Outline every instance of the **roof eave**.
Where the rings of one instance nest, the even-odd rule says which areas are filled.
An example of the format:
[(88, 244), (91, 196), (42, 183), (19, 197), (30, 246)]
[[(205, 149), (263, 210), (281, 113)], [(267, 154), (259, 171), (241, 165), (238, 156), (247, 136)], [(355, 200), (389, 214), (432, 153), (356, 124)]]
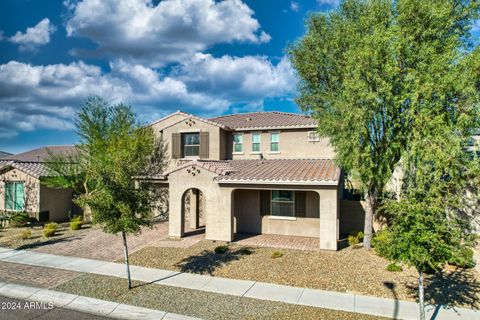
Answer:
[(251, 184), (274, 185), (298, 185), (321, 186), (338, 186), (339, 181), (331, 180), (310, 180), (306, 181), (298, 180), (258, 180), (236, 179), (230, 179), (226, 180), (221, 179), (217, 180), (219, 184)]
[(283, 126), (263, 127), (240, 127), (231, 129), (231, 130), (236, 131), (245, 131), (250, 130), (248, 131), (261, 130), (272, 130), (291, 129), (300, 129), (311, 128), (315, 128), (318, 126), (314, 124), (310, 125), (301, 125)]

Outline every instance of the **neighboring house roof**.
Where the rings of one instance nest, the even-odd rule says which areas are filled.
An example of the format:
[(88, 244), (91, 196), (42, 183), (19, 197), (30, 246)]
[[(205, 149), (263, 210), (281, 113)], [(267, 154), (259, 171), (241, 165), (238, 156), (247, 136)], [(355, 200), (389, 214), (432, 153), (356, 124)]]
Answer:
[(313, 128), (317, 126), (316, 120), (309, 116), (301, 114), (274, 111), (272, 112), (259, 112), (239, 114), (235, 114), (216, 117), (208, 119), (213, 122), (221, 124), (234, 130), (257, 129), (292, 128)]
[(0, 160), (0, 171), (4, 171), (2, 170), (9, 167), (20, 170), (36, 178), (44, 177), (49, 175), (49, 171), (47, 167), (44, 163), (38, 162), (23, 162), (14, 160), (10, 161), (6, 161)]
[(44, 177), (49, 175), (49, 170), (45, 163), (48, 159), (50, 155), (50, 152), (55, 155), (73, 155), (77, 150), (75, 146), (48, 146), (35, 149), (14, 155), (11, 155), (0, 159), (0, 172), (7, 168), (14, 168), (22, 171), (36, 178)]
[(4, 160), (16, 160), (22, 162), (44, 162), (48, 160), (49, 155), (49, 151), (55, 155), (70, 155), (76, 151), (76, 146), (46, 146), (21, 153), (8, 156), (1, 159)]
[(319, 184), (330, 184), (337, 185), (340, 179), (341, 170), (334, 163), (332, 159), (281, 159), (267, 160), (253, 159), (251, 160), (223, 160), (218, 161), (208, 160), (197, 160), (182, 165), (164, 173), (165, 177), (176, 171), (189, 167), (196, 168), (202, 168), (218, 174), (216, 180), (222, 183), (272, 183), (281, 184), (285, 183), (292, 184), (298, 183)]
[(1, 158), (12, 155), (11, 153), (0, 151), (0, 158)]

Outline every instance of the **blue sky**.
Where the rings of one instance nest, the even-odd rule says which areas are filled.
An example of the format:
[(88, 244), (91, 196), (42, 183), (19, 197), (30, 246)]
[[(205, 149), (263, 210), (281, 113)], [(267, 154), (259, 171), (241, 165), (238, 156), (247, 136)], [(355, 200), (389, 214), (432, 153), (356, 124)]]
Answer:
[(112, 103), (123, 101), (130, 104), (143, 121), (148, 122), (180, 109), (202, 116), (264, 110), (299, 111), (293, 100), (295, 93), (295, 75), (285, 55), (286, 47), (304, 33), (304, 21), (309, 11), (329, 10), (338, 5), (338, 0), (315, 0), (301, 1), (279, 0), (227, 0), (223, 1), (203, 0), (166, 0), (162, 1), (138, 0), (23, 0), (1, 0), (0, 8), (0, 150), (16, 153), (43, 145), (71, 144), (77, 142), (71, 119), (88, 95), (97, 94)]

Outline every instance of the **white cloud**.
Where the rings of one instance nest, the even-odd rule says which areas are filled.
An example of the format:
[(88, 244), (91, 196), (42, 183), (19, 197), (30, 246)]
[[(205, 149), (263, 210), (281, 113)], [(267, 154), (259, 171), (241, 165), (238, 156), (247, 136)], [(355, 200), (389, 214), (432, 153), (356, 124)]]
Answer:
[(218, 2), (213, 0), (168, 0), (160, 1), (155, 7), (150, 0), (134, 0), (130, 1), (114, 0), (84, 0), (74, 5), (70, 0), (64, 3), (71, 11), (66, 27), (68, 36), (73, 36), (89, 38), (98, 45), (95, 52), (86, 52), (78, 49), (72, 52), (78, 55), (87, 54), (106, 55), (116, 59), (120, 58), (131, 63), (139, 63), (150, 66), (160, 66), (169, 62), (177, 62), (189, 57), (196, 52), (201, 51), (217, 43), (246, 42), (257, 43), (268, 42), (270, 37), (261, 27), (259, 23), (254, 17), (254, 12), (244, 3), (240, 0), (226, 0)]
[(154, 69), (120, 60), (110, 63), (110, 72), (104, 72), (98, 67), (80, 62), (42, 66), (36, 66), (14, 61), (0, 65), (0, 129), (0, 137), (12, 136), (21, 131), (30, 131), (42, 128), (68, 130), (72, 128), (72, 119), (75, 111), (86, 97), (93, 94), (100, 95), (110, 102), (124, 101), (133, 105), (142, 118), (149, 121), (179, 109), (201, 115), (219, 115), (234, 104), (244, 104), (249, 108), (260, 108), (265, 98), (283, 97), (291, 95), (294, 89), (295, 83), (292, 69), (287, 59), (283, 58), (275, 66), (267, 58), (254, 56), (238, 57), (224, 56), (216, 59), (210, 55), (198, 53), (165, 75)]
[(291, 1), (290, 5), (290, 9), (294, 12), (298, 12), (300, 8), (300, 6), (298, 2), (292, 1)]
[(332, 6), (330, 7), (335, 7), (339, 5), (340, 4), (340, 0), (317, 0), (318, 5), (322, 6), (323, 5)]
[(56, 31), (56, 27), (52, 24), (48, 18), (45, 18), (33, 27), (29, 27), (23, 34), (21, 31), (17, 31), (14, 35), (9, 38), (9, 41), (20, 45), (20, 50), (32, 50), (41, 45), (44, 45), (50, 42), (50, 35)]

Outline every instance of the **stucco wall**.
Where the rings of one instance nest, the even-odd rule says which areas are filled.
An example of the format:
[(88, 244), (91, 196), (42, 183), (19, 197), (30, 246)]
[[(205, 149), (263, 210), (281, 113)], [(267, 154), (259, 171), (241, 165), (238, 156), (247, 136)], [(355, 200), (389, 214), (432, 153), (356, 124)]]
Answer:
[[(192, 188), (198, 189), (203, 193), (205, 200), (205, 233), (206, 239), (225, 241), (233, 241), (233, 201), (231, 196), (232, 188), (220, 188), (217, 183), (212, 179), (218, 175), (203, 169), (191, 170), (191, 166), (172, 173), (169, 177), (169, 236), (179, 237), (183, 236), (185, 229), (185, 215), (182, 198), (186, 191)], [(196, 173), (193, 176), (192, 172)]]
[[(221, 160), (225, 159), (225, 147), (221, 147), (220, 141), (221, 141), (221, 135), (225, 141), (225, 133), (221, 134), (221, 129), (217, 126), (213, 125), (197, 120), (192, 120), (195, 122), (191, 125), (187, 124), (184, 120), (180, 122), (164, 129), (162, 135), (164, 141), (167, 145), (169, 164), (167, 169), (173, 168), (179, 165), (181, 160), (175, 159), (171, 159), (172, 149), (172, 133), (204, 132), (209, 132), (209, 159), (216, 160)], [(160, 133), (156, 132), (160, 137)]]
[(35, 213), (39, 211), (39, 197), (40, 183), (38, 179), (29, 175), (26, 173), (17, 169), (12, 169), (0, 174), (0, 210), (5, 210), (5, 181), (18, 182), (24, 182), (25, 206), (25, 211)]
[[(261, 131), (261, 150), (263, 157), (267, 159), (303, 158), (334, 158), (334, 150), (329, 144), (329, 139), (323, 138), (318, 142), (309, 142), (307, 138), (309, 129), (303, 129), (301, 130), (272, 130), (280, 132), (279, 145), (279, 152), (270, 152), (270, 131)], [(255, 159), (259, 157), (258, 153), (252, 152), (252, 132), (260, 132), (260, 131), (252, 131), (250, 132), (244, 132), (243, 143), (244, 141), (243, 152), (240, 154), (232, 153), (232, 159)], [(230, 134), (229, 145), (232, 145), (232, 138)], [(232, 151), (232, 146), (228, 146), (231, 153)]]
[(69, 212), (72, 211), (72, 204), (73, 195), (71, 189), (56, 189), (41, 185), (40, 190), (40, 212), (47, 211), (49, 212), (49, 221), (53, 221), (58, 222), (68, 221), (69, 216)]
[(234, 214), (235, 220), (234, 226), (235, 232), (256, 233), (287, 235), (296, 236), (319, 237), (319, 195), (315, 192), (307, 191), (306, 196), (306, 217), (296, 217), (295, 220), (287, 220), (277, 217), (267, 215), (262, 217), (260, 214), (260, 190), (234, 190), (235, 210)]

